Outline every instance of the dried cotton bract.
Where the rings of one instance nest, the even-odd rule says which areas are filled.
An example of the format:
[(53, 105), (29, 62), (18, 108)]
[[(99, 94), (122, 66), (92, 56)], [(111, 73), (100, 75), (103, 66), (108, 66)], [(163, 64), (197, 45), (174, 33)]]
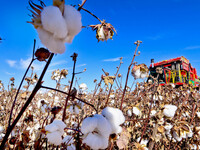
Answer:
[(109, 23), (106, 23), (104, 19), (102, 22), (101, 20), (101, 24), (94, 25), (90, 25), (90, 27), (94, 30), (96, 30), (96, 37), (99, 43), (99, 41), (107, 41), (108, 39), (112, 39), (112, 38), (114, 34), (114, 32), (116, 32), (115, 28)]
[(63, 4), (66, 1), (62, 1), (54, 0), (53, 5), (55, 6), (50, 6), (44, 7), (44, 8), (35, 4), (34, 4), (31, 0), (29, 4), (34, 11), (31, 11), (33, 14), (32, 22), (28, 22), (32, 24), (33, 24), (37, 31), (40, 39), (41, 41), (51, 52), (55, 53), (59, 53), (61, 54), (65, 52), (65, 43), (71, 43), (75, 36), (76, 35), (80, 32), (82, 28), (81, 15), (73, 6)]

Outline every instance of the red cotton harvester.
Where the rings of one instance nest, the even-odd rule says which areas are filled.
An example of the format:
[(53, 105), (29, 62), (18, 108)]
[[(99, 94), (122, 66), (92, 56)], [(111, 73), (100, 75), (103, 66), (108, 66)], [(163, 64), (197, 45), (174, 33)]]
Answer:
[(194, 87), (199, 87), (200, 83), (200, 78), (198, 77), (196, 69), (192, 67), (190, 63), (189, 64), (189, 60), (182, 56), (173, 59), (165, 60), (160, 62), (154, 63), (154, 59), (151, 59), (151, 64), (149, 68), (150, 72), (150, 74), (147, 80), (149, 82), (154, 81), (154, 79), (157, 79), (159, 81), (160, 85), (164, 85), (169, 83), (173, 83), (174, 85), (178, 87), (184, 85), (184, 84), (188, 85), (192, 85)]

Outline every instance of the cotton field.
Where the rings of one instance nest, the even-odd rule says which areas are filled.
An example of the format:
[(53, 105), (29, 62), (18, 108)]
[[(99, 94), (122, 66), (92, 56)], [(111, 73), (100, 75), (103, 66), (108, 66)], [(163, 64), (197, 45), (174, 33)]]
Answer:
[[(90, 79), (95, 88), (89, 89), (87, 83), (83, 82), (79, 83), (77, 78), (80, 73), (83, 77), (86, 69), (76, 73), (78, 54), (74, 52), (67, 60), (73, 62), (73, 69), (58, 69), (48, 72), (49, 67), (56, 55), (62, 55), (67, 49), (65, 44), (72, 44), (75, 37), (85, 28), (89, 28), (96, 32), (96, 41), (103, 42), (110, 40), (117, 33), (113, 25), (104, 20), (99, 19), (98, 17), (84, 7), (87, 0), (82, 0), (80, 5), (66, 5), (64, 0), (53, 0), (52, 5), (48, 6), (40, 0), (35, 2), (30, 0), (28, 9), (31, 14), (29, 23), (35, 30), (43, 47), (37, 47), (35, 39), (31, 60), (19, 84), (16, 84), (16, 79), (14, 74), (7, 85), (0, 79), (0, 149), (7, 149), (22, 150), (26, 149), (47, 150), (122, 150), (200, 150), (200, 94), (199, 87), (195, 87), (191, 84), (183, 84), (183, 86), (176, 86), (172, 83), (161, 84), (158, 77), (152, 78), (151, 83), (147, 80), (150, 75), (148, 66), (142, 62), (136, 63), (135, 58), (141, 56), (138, 50), (143, 41), (137, 40), (134, 44), (135, 50), (129, 65), (123, 67), (127, 68), (127, 72), (123, 74), (121, 72), (123, 61), (129, 61), (121, 57), (117, 58), (118, 62), (118, 66), (112, 66), (116, 72), (112, 73), (103, 68), (97, 79)], [(80, 11), (84, 11), (98, 20), (98, 24), (93, 25), (83, 26), (82, 22), (83, 18)], [(55, 83), (54, 87), (46, 86), (43, 75), (51, 73), (51, 80)], [(35, 61), (45, 64), (39, 75), (33, 66), (32, 66)], [(68, 74), (72, 74), (69, 79)]]

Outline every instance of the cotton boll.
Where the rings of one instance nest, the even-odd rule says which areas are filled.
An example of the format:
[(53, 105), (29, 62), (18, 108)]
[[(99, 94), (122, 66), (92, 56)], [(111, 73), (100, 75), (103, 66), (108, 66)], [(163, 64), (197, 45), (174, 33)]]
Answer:
[(81, 83), (79, 86), (79, 88), (83, 90), (87, 90), (87, 85), (85, 83)]
[(68, 33), (67, 26), (64, 18), (63, 17), (61, 12), (58, 7), (52, 6), (47, 6), (49, 7), (44, 7), (44, 8), (41, 14), (41, 19), (43, 27), (45, 30), (53, 34), (54, 38), (62, 38), (66, 37), (66, 36)]
[(97, 122), (97, 118), (93, 117), (88, 117), (84, 119), (82, 123), (81, 130), (83, 134), (86, 134), (90, 132), (94, 131), (94, 130), (97, 126), (98, 120)]
[(72, 104), (69, 108), (69, 112), (73, 114), (74, 112), (74, 110)]
[(111, 99), (114, 99), (115, 97), (114, 93), (113, 95), (112, 93), (110, 96)]
[(118, 120), (119, 125), (123, 124), (125, 122), (125, 118), (122, 111), (120, 109), (116, 109), (117, 114), (119, 119), (118, 118), (119, 122)]
[(154, 101), (158, 101), (158, 96), (156, 95), (154, 95), (153, 98)]
[(140, 109), (137, 107), (133, 107), (133, 114), (136, 114), (134, 115), (139, 116), (141, 113)]
[(180, 137), (185, 139), (186, 137), (187, 139), (187, 133), (185, 131), (181, 131), (180, 133)]
[(172, 125), (169, 123), (168, 123), (164, 126), (165, 130), (170, 131), (173, 126), (174, 125)]
[(133, 71), (134, 74), (133, 75), (135, 79), (136, 79), (140, 78), (141, 74), (140, 69), (136, 70), (134, 73)]
[(117, 109), (118, 108), (107, 107), (103, 109), (102, 114), (102, 115), (106, 117), (106, 118), (109, 122), (111, 126), (112, 130), (112, 133), (120, 133), (121, 131), (120, 124), (124, 123), (125, 122), (125, 118), (121, 110)]
[(106, 117), (110, 122), (114, 122), (115, 124), (119, 125), (125, 122), (125, 118), (121, 110), (117, 109), (118, 108), (107, 107), (102, 110), (102, 115)]
[(163, 96), (159, 95), (158, 98), (159, 96), (159, 100), (163, 100)]
[(146, 78), (148, 75), (148, 73), (142, 73), (141, 76), (142, 79)]
[(96, 118), (97, 118), (97, 125), (96, 129), (97, 129), (99, 134), (103, 136), (108, 138), (111, 133), (111, 126), (107, 119), (101, 115), (97, 114), (93, 116)]
[(45, 113), (46, 111), (46, 106), (45, 108), (46, 103), (43, 107), (42, 105), (40, 109), (42, 113)]
[(75, 114), (79, 114), (79, 109), (76, 105), (74, 109)]
[(196, 112), (198, 118), (200, 119), (200, 112)]
[(173, 132), (173, 137), (175, 140), (180, 142), (182, 139), (182, 137), (179, 137), (177, 133), (174, 131)]
[(191, 144), (190, 147), (191, 150), (197, 150), (197, 145), (195, 144)]
[(45, 130), (51, 132), (60, 131), (61, 135), (62, 133), (63, 135), (64, 129), (66, 126), (66, 125), (63, 121), (59, 120), (54, 120), (53, 122), (45, 127)]
[(193, 133), (191, 129), (190, 130), (187, 134), (186, 133), (187, 137), (191, 138), (193, 135)]
[(0, 140), (2, 140), (5, 135), (6, 134), (0, 133)]
[(156, 110), (152, 110), (150, 114), (151, 118), (153, 115), (154, 117), (157, 112)]
[(59, 128), (59, 127), (53, 124), (50, 124), (46, 126), (45, 129), (45, 130), (50, 132), (54, 132), (60, 129)]
[(108, 146), (108, 138), (106, 138), (95, 133), (93, 134), (94, 133), (89, 133), (85, 139), (83, 139), (83, 143), (88, 144), (86, 145), (90, 146), (91, 149), (106, 149)]
[(63, 129), (67, 126), (66, 125), (63, 121), (59, 120), (55, 120), (51, 123), (55, 125), (60, 129), (58, 130), (65, 130)]
[(170, 117), (170, 118), (174, 117), (175, 113), (177, 109), (177, 106), (173, 105), (165, 105), (164, 108), (163, 113), (166, 117)]
[(130, 118), (132, 115), (132, 111), (130, 109), (127, 111), (127, 114)]
[(81, 31), (82, 27), (81, 16), (80, 12), (76, 10), (73, 6), (67, 5), (65, 5), (64, 17), (67, 25), (68, 32), (67, 36), (66, 36), (64, 41), (68, 43), (72, 43), (72, 41), (75, 35), (76, 35)]
[(60, 145), (62, 142), (62, 136), (61, 138), (62, 134), (58, 131), (56, 131), (54, 132), (46, 134), (48, 135), (46, 136), (49, 142), (55, 145)]
[(4, 130), (4, 127), (2, 126), (0, 126), (0, 132), (1, 134)]
[(57, 38), (54, 38), (50, 32), (46, 31), (39, 27), (38, 29), (37, 27), (37, 30), (39, 37), (41, 41), (51, 52), (56, 54), (59, 53), (61, 54), (64, 53), (66, 48), (65, 49), (65, 45), (63, 41)]
[(106, 39), (104, 32), (104, 30), (103, 26), (102, 26), (99, 31), (99, 39), (103, 41)]
[(117, 134), (122, 132), (122, 127), (120, 126), (116, 126), (114, 131), (112, 132), (115, 133)]

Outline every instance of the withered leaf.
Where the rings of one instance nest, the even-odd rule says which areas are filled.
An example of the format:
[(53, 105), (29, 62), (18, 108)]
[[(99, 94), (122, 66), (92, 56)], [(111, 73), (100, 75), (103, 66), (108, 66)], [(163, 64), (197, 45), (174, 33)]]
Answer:
[(108, 87), (109, 83), (112, 85), (113, 85), (115, 77), (116, 76), (104, 76), (103, 78), (104, 82)]
[(128, 146), (130, 136), (131, 136), (129, 132), (124, 128), (123, 129), (121, 133), (120, 137), (117, 141), (117, 145), (119, 148), (120, 149), (126, 148), (127, 144)]

